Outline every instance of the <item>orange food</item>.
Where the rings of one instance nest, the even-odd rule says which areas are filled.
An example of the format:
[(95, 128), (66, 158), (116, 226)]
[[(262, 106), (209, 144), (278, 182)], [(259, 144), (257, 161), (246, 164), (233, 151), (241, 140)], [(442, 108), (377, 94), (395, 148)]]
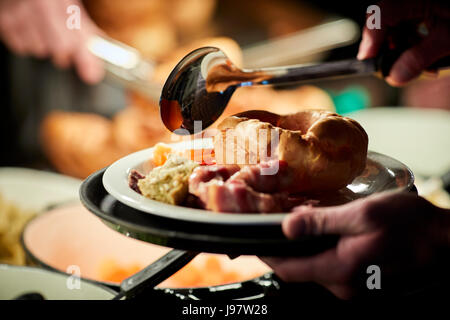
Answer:
[(125, 266), (120, 264), (113, 259), (105, 259), (101, 264), (99, 269), (100, 279), (103, 281), (115, 283), (120, 283), (120, 282), (143, 269), (143, 267), (137, 264), (132, 264)]
[(201, 267), (197, 266), (191, 262), (176, 273), (169, 279), (171, 283), (177, 287), (198, 287), (216, 285), (224, 284), (242, 281), (244, 280), (242, 275), (234, 271), (229, 270), (225, 270), (218, 258), (214, 256), (209, 256)]
[(154, 166), (162, 166), (167, 160), (169, 154), (173, 152), (173, 149), (169, 146), (165, 144), (161, 143), (157, 143), (154, 147), (153, 156), (152, 162)]
[[(229, 268), (225, 266), (218, 256), (206, 256), (201, 263), (197, 260), (192, 261), (161, 284), (161, 287), (182, 288), (212, 286), (219, 285), (243, 281), (255, 277), (260, 276), (262, 272), (258, 271), (245, 274)], [(120, 283), (125, 279), (142, 270), (144, 267), (137, 264), (132, 264), (124, 265), (113, 259), (104, 259), (99, 268), (99, 280), (114, 283)]]
[[(177, 153), (181, 156), (196, 162), (202, 165), (208, 165), (215, 164), (215, 156), (214, 149), (209, 148), (207, 149), (187, 149), (183, 151)], [(175, 152), (170, 146), (163, 143), (158, 143), (154, 146), (153, 157), (151, 162), (155, 167), (164, 165), (167, 160), (169, 154)]]
[(211, 256), (206, 260), (205, 265), (206, 269), (211, 272), (215, 272), (223, 270), (219, 260), (213, 256)]
[(191, 263), (190, 263), (170, 277), (170, 281), (178, 287), (192, 287), (199, 286), (203, 281), (203, 272), (197, 267)]

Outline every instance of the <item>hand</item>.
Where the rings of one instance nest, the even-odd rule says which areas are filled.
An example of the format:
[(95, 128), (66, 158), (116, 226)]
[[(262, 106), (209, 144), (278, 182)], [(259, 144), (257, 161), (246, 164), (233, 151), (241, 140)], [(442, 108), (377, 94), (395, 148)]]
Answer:
[[(376, 57), (379, 52), (381, 47), (385, 42), (392, 29), (409, 22), (422, 22), (428, 30), (428, 35), (423, 37), (420, 41), (402, 53), (393, 65), (389, 75), (385, 80), (390, 84), (394, 86), (401, 86), (420, 75), (425, 70), (433, 63), (442, 58), (450, 55), (450, 43), (448, 40), (450, 37), (450, 6), (435, 1), (419, 0), (408, 1), (404, 0), (394, 1), (381, 1), (379, 5), (381, 18), (381, 29), (372, 29), (364, 28), (358, 54), (358, 59), (364, 59)], [(411, 24), (411, 28), (405, 32), (404, 37), (417, 33), (417, 28)]]
[[(97, 83), (103, 78), (104, 72), (102, 63), (87, 50), (87, 40), (93, 35), (100, 32), (85, 12), (80, 0), (0, 0), (0, 37), (11, 50), (19, 55), (28, 55), (40, 58), (50, 58), (56, 66), (62, 68), (75, 67), (81, 79), (88, 83)], [(71, 30), (65, 25), (69, 15), (66, 9), (71, 5), (77, 5), (81, 10), (81, 28)]]
[(413, 194), (390, 192), (375, 195), (340, 206), (332, 207), (323, 207), (299, 206), (283, 222), (283, 231), (288, 238), (298, 238), (304, 235), (315, 235), (336, 234), (340, 236), (336, 247), (311, 257), (281, 258), (262, 258), (282, 280), (289, 282), (316, 282), (327, 288), (339, 298), (347, 299), (359, 294), (368, 293), (366, 282), (369, 275), (366, 268), (371, 265), (379, 266), (381, 274), (381, 291), (397, 293), (401, 290), (422, 288), (423, 284), (429, 284), (432, 278), (442, 280), (448, 269), (448, 264), (443, 264), (448, 258), (450, 239), (450, 216), (448, 210), (435, 207), (424, 199)]

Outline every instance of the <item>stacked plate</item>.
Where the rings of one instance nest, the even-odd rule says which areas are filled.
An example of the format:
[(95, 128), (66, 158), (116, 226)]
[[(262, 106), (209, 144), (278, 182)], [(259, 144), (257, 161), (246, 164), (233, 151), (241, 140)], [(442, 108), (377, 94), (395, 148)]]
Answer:
[[(243, 254), (268, 256), (293, 255), (309, 255), (323, 250), (333, 245), (338, 240), (335, 236), (319, 237), (307, 237), (297, 240), (287, 240), (282, 233), (281, 222), (287, 213), (259, 214), (246, 213), (235, 214), (217, 213), (205, 210), (188, 208), (166, 204), (146, 198), (132, 190), (128, 184), (128, 174), (134, 169), (146, 174), (152, 169), (149, 161), (153, 155), (153, 149), (149, 148), (129, 155), (119, 160), (107, 168), (94, 173), (84, 181), (80, 189), (80, 197), (86, 208), (102, 219), (109, 226), (116, 230), (134, 238), (160, 245), (186, 250), (201, 252), (223, 253), (234, 256)], [(366, 170), (344, 189), (340, 191), (347, 201), (367, 196), (377, 192), (389, 190), (414, 190), (414, 178), (412, 173), (403, 163), (384, 155), (369, 151)], [(207, 148), (211, 146), (211, 140), (203, 139), (172, 144), (172, 148), (179, 150), (197, 148)]]

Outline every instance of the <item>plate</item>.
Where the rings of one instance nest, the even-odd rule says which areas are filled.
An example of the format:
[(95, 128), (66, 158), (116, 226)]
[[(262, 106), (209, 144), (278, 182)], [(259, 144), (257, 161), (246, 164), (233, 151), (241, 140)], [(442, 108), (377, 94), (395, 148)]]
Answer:
[(96, 285), (81, 279), (75, 279), (74, 276), (50, 271), (32, 267), (27, 267), (7, 265), (0, 265), (0, 300), (7, 300), (14, 299), (21, 295), (34, 292), (42, 295), (47, 300), (110, 300), (118, 293), (104, 286)]
[[(232, 224), (242, 224), (279, 225), (287, 213), (276, 213), (266, 214), (244, 213), (237, 214), (221, 213), (172, 205), (149, 199), (134, 191), (128, 186), (128, 174), (134, 169), (146, 175), (152, 169), (149, 161), (153, 155), (153, 147), (129, 155), (115, 162), (106, 169), (102, 179), (103, 185), (107, 192), (123, 204), (140, 211), (166, 218), (201, 223)], [(410, 190), (414, 183), (414, 177), (410, 169), (402, 163), (385, 155), (374, 152), (369, 152), (365, 171), (344, 189), (340, 190), (341, 195), (349, 201), (383, 191), (401, 189)], [(212, 148), (212, 139), (198, 139), (194, 140), (181, 142), (170, 145), (176, 150), (182, 150), (188, 148)]]
[[(22, 244), (29, 260), (42, 267), (65, 273), (68, 267), (76, 265), (82, 271), (81, 278), (119, 290), (121, 279), (148, 266), (170, 251), (170, 248), (155, 245), (124, 236), (109, 228), (80, 204), (80, 203), (62, 205), (44, 213), (30, 221), (26, 226), (22, 236)], [(234, 279), (240, 282), (256, 278), (270, 271), (266, 265), (254, 256), (242, 256), (232, 260), (224, 255), (213, 255), (201, 253), (182, 271), (188, 278), (171, 277), (159, 284), (157, 288), (179, 289), (189, 287), (199, 287), (198, 283), (210, 286), (224, 285), (224, 274), (230, 272), (237, 273)], [(220, 265), (221, 272), (212, 269), (212, 277), (206, 276), (205, 272), (208, 268), (207, 261), (213, 261)], [(201, 277), (196, 273), (202, 272)]]
[(162, 217), (137, 210), (118, 201), (105, 190), (102, 181), (105, 170), (104, 168), (88, 177), (82, 184), (80, 188), (80, 198), (84, 206), (112, 229), (129, 237), (159, 245), (189, 251), (225, 254), (235, 257), (241, 255), (274, 256), (305, 256), (319, 253), (336, 245), (337, 238), (335, 235), (306, 236), (293, 240), (288, 239), (284, 236), (280, 224), (242, 224), (234, 223), (222, 224), (206, 219), (202, 223)]
[(51, 172), (19, 167), (0, 167), (0, 194), (7, 200), (17, 204), (20, 208), (36, 212), (40, 212), (49, 207), (59, 204), (78, 200), (78, 191), (82, 181), (74, 178)]
[(365, 129), (369, 137), (369, 149), (378, 152), (389, 155), (406, 164), (416, 175), (429, 176), (440, 176), (450, 169), (450, 112), (446, 110), (413, 108), (409, 107), (377, 107), (357, 111), (346, 115), (359, 122)]

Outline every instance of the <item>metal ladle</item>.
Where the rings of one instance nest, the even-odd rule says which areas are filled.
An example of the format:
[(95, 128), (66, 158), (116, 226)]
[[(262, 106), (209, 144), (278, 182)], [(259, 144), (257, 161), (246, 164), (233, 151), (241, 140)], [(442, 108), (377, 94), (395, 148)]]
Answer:
[(160, 101), (160, 111), (163, 122), (168, 129), (177, 134), (191, 134), (196, 133), (206, 128), (216, 121), (225, 109), (232, 95), (237, 88), (245, 86), (283, 84), (297, 83), (315, 79), (349, 75), (365, 75), (373, 73), (380, 69), (379, 59), (358, 60), (354, 59), (324, 63), (315, 65), (309, 65), (268, 68), (256, 70), (242, 70), (236, 67), (219, 48), (212, 47), (204, 47), (191, 52), (179, 62), (167, 79), (163, 88)]
[[(297, 83), (319, 79), (355, 75), (368, 75), (380, 71), (383, 76), (387, 76), (392, 65), (400, 55), (402, 51), (398, 49), (392, 50), (384, 49), (379, 57), (363, 60), (352, 59), (322, 63), (321, 64), (265, 68), (257, 70), (242, 70), (236, 67), (219, 48), (211, 47), (203, 47), (192, 52), (183, 58), (176, 66), (167, 79), (163, 88), (160, 101), (160, 110), (162, 121), (168, 129), (177, 134), (183, 135), (197, 133), (208, 127), (218, 119), (225, 109), (232, 95), (237, 88), (245, 86), (287, 84)], [(431, 70), (450, 66), (450, 57), (446, 57), (429, 66)]]

